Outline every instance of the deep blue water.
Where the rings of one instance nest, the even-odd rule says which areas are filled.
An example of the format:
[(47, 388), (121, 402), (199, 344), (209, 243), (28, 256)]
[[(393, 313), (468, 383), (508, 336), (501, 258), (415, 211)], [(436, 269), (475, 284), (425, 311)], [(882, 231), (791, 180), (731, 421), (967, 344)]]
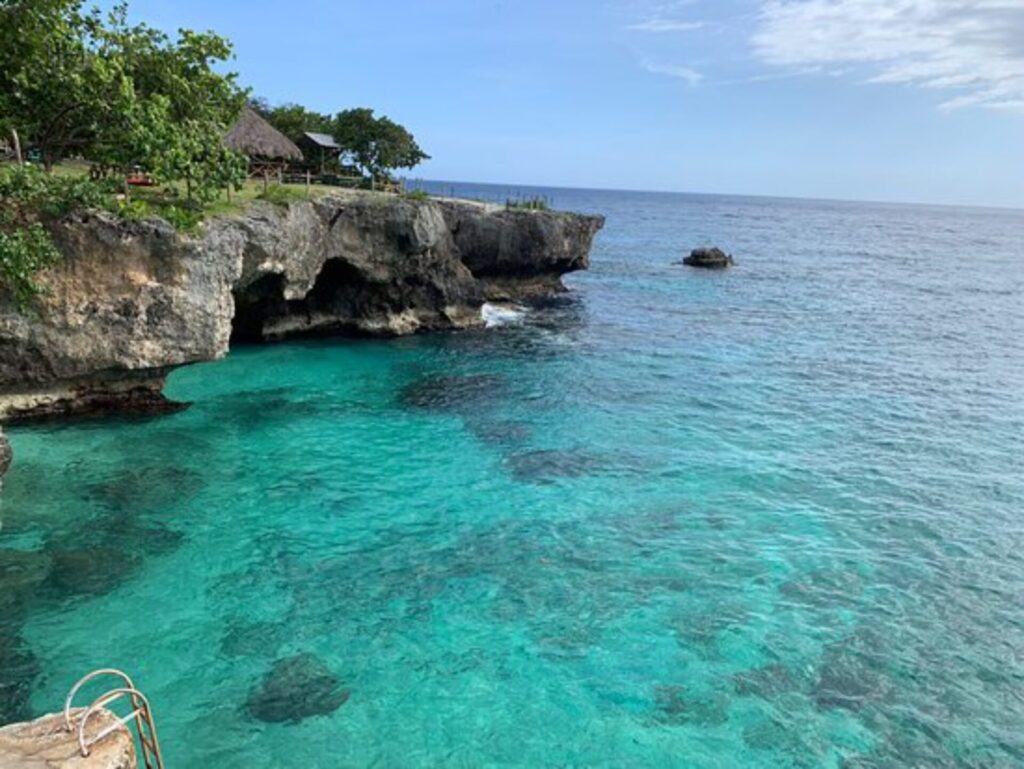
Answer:
[[(99, 665), (123, 666), (151, 696), (169, 767), (1008, 767), (1024, 763), (1024, 212), (681, 195), (454, 186), (455, 193), (495, 200), (543, 193), (556, 207), (605, 213), (590, 272), (566, 278), (572, 291), (497, 329), (386, 341), (322, 341), (236, 349), (227, 360), (181, 369), (169, 378), (169, 395), (195, 402), (189, 411), (155, 420), (92, 422), (11, 430), (17, 461), (1, 493), (0, 574), (0, 718), (54, 710), (77, 675)], [(292, 723), (260, 722), (246, 705), (276, 661), (301, 653), (315, 654), (350, 697), (334, 711)], [(673, 264), (691, 247), (708, 242), (735, 252), (737, 268), (705, 273)]]

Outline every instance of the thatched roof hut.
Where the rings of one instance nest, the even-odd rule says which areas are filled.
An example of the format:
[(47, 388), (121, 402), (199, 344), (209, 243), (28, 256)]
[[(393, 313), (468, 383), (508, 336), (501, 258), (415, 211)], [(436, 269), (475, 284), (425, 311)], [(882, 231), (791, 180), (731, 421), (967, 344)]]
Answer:
[(283, 161), (301, 160), (303, 156), (299, 148), (286, 136), (280, 132), (251, 108), (246, 106), (225, 136), (224, 143), (228, 148), (247, 155), (252, 159)]

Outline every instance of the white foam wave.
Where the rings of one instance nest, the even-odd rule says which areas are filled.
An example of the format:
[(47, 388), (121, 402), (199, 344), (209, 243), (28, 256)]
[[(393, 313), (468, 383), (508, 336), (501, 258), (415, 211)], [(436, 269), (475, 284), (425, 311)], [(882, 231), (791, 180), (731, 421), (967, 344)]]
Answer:
[(518, 323), (522, 321), (526, 314), (526, 310), (518, 305), (485, 303), (481, 309), (481, 314), (487, 328), (491, 328)]

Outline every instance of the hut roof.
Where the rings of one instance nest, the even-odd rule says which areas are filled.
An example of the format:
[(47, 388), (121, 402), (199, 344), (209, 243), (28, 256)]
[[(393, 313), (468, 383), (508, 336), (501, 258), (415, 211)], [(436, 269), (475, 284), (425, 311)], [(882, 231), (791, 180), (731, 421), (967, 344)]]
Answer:
[(325, 149), (340, 149), (340, 146), (332, 136), (323, 133), (309, 132), (305, 132), (304, 137), (314, 144)]
[(280, 132), (247, 105), (224, 137), (224, 144), (228, 148), (250, 156), (274, 159), (299, 160), (303, 157), (299, 148), (286, 136)]

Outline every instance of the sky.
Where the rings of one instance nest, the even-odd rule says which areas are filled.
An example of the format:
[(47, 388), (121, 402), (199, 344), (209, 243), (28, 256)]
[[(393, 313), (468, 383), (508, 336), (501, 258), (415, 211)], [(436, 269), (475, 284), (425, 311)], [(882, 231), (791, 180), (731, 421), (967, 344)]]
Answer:
[(496, 183), (1024, 207), (1024, 0), (372, 0), (307, 0), (294, 6), (275, 0), (131, 0), (131, 18), (171, 31), (181, 27), (216, 31), (234, 41), (236, 58), (230, 65), (254, 94), (276, 103), (296, 102), (325, 113), (367, 105), (407, 126), (432, 158), (408, 175), (417, 178)]

